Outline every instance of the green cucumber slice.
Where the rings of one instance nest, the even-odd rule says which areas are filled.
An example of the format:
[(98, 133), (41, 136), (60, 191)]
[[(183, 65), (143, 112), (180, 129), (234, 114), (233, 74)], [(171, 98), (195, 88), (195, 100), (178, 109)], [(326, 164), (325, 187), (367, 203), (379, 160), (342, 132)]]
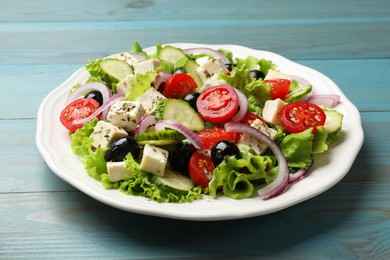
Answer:
[(166, 168), (164, 174), (164, 176), (162, 177), (155, 175), (152, 176), (152, 180), (158, 187), (167, 192), (169, 192), (178, 195), (186, 195), (191, 189), (195, 187), (195, 186), (191, 179), (188, 177), (184, 175), (170, 169)]
[(158, 57), (159, 59), (170, 63), (175, 65), (178, 61), (184, 58), (187, 58), (187, 56), (183, 51), (178, 48), (171, 46), (164, 46), (160, 51)]
[(163, 130), (150, 132), (146, 132), (135, 136), (135, 140), (138, 144), (143, 145), (148, 144), (158, 146), (167, 145), (176, 143), (180, 142), (184, 140), (184, 136), (175, 130), (167, 129), (168, 130)]
[(290, 103), (302, 100), (305, 97), (312, 91), (312, 86), (308, 85), (303, 87), (298, 88), (295, 90), (286, 95), (286, 96), (284, 99), (285, 102)]
[(326, 116), (324, 127), (328, 134), (332, 134), (336, 133), (340, 130), (342, 126), (343, 114), (339, 113), (338, 111), (332, 110), (325, 110), (324, 112)]
[(104, 59), (99, 62), (99, 65), (102, 72), (103, 73), (109, 78), (111, 82), (118, 82), (120, 81), (130, 74), (133, 74), (133, 70), (131, 66), (126, 62), (122, 60), (114, 59)]
[(156, 120), (171, 120), (180, 123), (188, 128), (193, 131), (201, 131), (205, 128), (203, 119), (199, 115), (186, 101), (177, 99), (165, 99), (160, 102), (157, 107), (156, 112)]
[(186, 73), (187, 73), (193, 77), (198, 86), (198, 87), (202, 87), (203, 83), (196, 70), (199, 66), (199, 65), (196, 61), (189, 59), (188, 59), (184, 67)]

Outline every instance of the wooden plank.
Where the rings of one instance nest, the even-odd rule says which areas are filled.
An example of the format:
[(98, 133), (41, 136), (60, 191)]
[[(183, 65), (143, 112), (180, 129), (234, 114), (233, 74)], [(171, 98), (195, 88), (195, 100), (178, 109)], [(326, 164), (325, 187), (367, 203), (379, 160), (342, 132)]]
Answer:
[(390, 255), (388, 228), (390, 224), (390, 209), (388, 201), (390, 184), (348, 184), (338, 185), (317, 197), (274, 214), (249, 219), (215, 222), (196, 222), (173, 220), (127, 213), (101, 204), (78, 192), (59, 192), (20, 194), (0, 194), (0, 210), (2, 217), (0, 224), (0, 250), (2, 258), (27, 258), (52, 259), (53, 257), (77, 259), (90, 258), (115, 259), (187, 258), (198, 257), (204, 259), (216, 256), (232, 259), (239, 256), (295, 259), (314, 259), (321, 258), (332, 259), (387, 259)]
[[(3, 132), (0, 136), (0, 142), (2, 145), (0, 152), (0, 193), (19, 192), (63, 191), (75, 190), (70, 186), (57, 177), (46, 165), (38, 151), (35, 144), (35, 136), (36, 120), (0, 120), (0, 128)], [(350, 171), (343, 180), (343, 182), (357, 182), (364, 183), (369, 182), (373, 183), (390, 182), (390, 177), (388, 174), (390, 171), (390, 148), (389, 143), (385, 141), (390, 139), (390, 133), (387, 128), (390, 123), (390, 112), (363, 112), (362, 116), (365, 135), (365, 142)]]
[(81, 23), (28, 23), (0, 24), (0, 32), (3, 39), (0, 46), (0, 64), (38, 64), (83, 63), (91, 57), (103, 57), (113, 53), (128, 50), (135, 41), (139, 41), (142, 46), (153, 46), (157, 43), (188, 42), (215, 44), (236, 44), (276, 52), (291, 59), (350, 59), (383, 58), (390, 57), (390, 21), (385, 21), (362, 23), (344, 21), (333, 23), (307, 23), (291, 24), (286, 22), (278, 24), (247, 21), (212, 21), (206, 20), (201, 22), (195, 21), (166, 22), (154, 21), (143, 22)]
[(37, 1), (15, 0), (13, 1), (3, 1), (0, 5), (0, 22), (72, 22), (77, 21), (81, 22), (94, 21), (106, 22), (111, 21), (136, 21), (155, 20), (157, 16), (159, 21), (174, 20), (178, 21), (201, 20), (205, 19), (218, 21), (231, 19), (242, 20), (260, 20), (269, 21), (288, 20), (293, 21), (297, 20), (324, 19), (329, 20), (346, 18), (363, 20), (368, 19), (389, 18), (390, 3), (385, 0), (374, 0), (369, 2), (361, 0), (357, 0), (353, 2), (333, 0), (323, 1), (312, 1), (308, 0), (296, 1), (293, 5), (287, 0), (275, 0), (270, 2), (246, 0), (242, 1), (227, 0), (223, 1), (207, 1), (207, 7), (195, 0), (185, 1), (166, 0), (159, 1), (118, 0), (113, 2), (100, 0), (86, 0), (82, 1), (70, 0), (58, 3), (46, 0)]

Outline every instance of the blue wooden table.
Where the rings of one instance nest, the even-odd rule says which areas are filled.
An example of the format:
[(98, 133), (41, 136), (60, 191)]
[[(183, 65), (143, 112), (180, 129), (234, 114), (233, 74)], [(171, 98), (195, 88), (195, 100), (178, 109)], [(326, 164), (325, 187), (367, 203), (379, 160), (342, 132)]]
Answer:
[[(39, 259), (170, 259), (174, 258), (187, 259), (254, 259), (265, 258), (308, 259), (390, 259), (390, 0), (364, 0), (291, 1), (283, 0), (261, 1), (230, 1), (121, 0), (49, 1), (13, 0), (0, 2), (0, 144), (0, 259), (28, 258)], [(102, 57), (129, 49), (135, 40), (143, 46), (152, 46), (157, 43), (186, 42), (217, 44), (236, 44), (278, 53), (290, 59), (320, 71), (334, 80), (360, 111), (366, 139), (349, 173), (338, 184), (319, 196), (274, 214), (245, 219), (213, 222), (198, 222), (177, 220), (134, 214), (109, 207), (85, 195), (60, 179), (49, 169), (35, 145), (36, 121), (37, 110), (44, 97), (90, 59)]]

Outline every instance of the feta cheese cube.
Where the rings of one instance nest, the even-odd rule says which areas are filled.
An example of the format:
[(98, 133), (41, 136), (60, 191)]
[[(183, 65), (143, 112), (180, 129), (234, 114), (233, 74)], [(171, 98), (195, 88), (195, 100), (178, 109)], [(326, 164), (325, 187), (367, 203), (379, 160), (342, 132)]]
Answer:
[(154, 59), (151, 59), (147, 60), (136, 63), (133, 64), (134, 72), (136, 74), (140, 73), (143, 74), (149, 71), (155, 71), (160, 65), (160, 64), (159, 60)]
[(135, 75), (131, 74), (130, 74), (127, 76), (119, 82), (117, 84), (116, 89), (118, 93), (121, 92), (125, 93), (131, 86), (132, 82), (135, 78)]
[(138, 63), (147, 59), (146, 58), (143, 54), (136, 54), (125, 52), (123, 52), (119, 54), (113, 57), (113, 58), (126, 61), (129, 65), (134, 65), (132, 64)]
[(139, 121), (145, 112), (140, 102), (134, 101), (118, 101), (113, 104), (108, 113), (107, 118), (108, 121), (122, 128), (128, 132), (134, 131)]
[(155, 175), (162, 177), (164, 174), (165, 168), (167, 163), (169, 152), (161, 148), (152, 145), (146, 144), (143, 151), (143, 155), (142, 160), (140, 165), (140, 169), (144, 171), (149, 172)]
[(225, 65), (220, 58), (212, 58), (202, 65), (196, 68), (196, 71), (199, 76), (204, 83), (208, 78), (209, 78), (216, 74), (220, 73), (221, 72), (225, 72), (227, 71), (227, 67), (226, 69)]
[(266, 121), (276, 125), (281, 125), (281, 122), (279, 117), (279, 113), (280, 111), (287, 103), (282, 100), (278, 98), (279, 99), (271, 100), (267, 100), (265, 103), (262, 114), (263, 117)]
[(143, 94), (136, 99), (136, 101), (140, 102), (145, 111), (146, 114), (154, 114), (158, 104), (161, 100), (166, 99), (164, 95), (162, 95), (159, 91), (152, 87), (151, 87)]
[[(247, 134), (243, 134), (239, 142), (239, 143), (247, 145), (251, 147), (258, 154), (262, 154), (267, 149), (267, 145), (252, 136)], [(263, 133), (273, 140), (274, 140), (277, 134), (277, 131), (270, 127), (259, 119), (257, 119), (252, 122), (251, 126), (255, 128)]]
[(212, 77), (206, 80), (200, 90), (200, 92), (202, 92), (211, 87), (214, 86), (225, 84), (226, 84), (226, 81), (222, 79), (218, 79), (219, 74), (214, 74)]
[(115, 140), (119, 138), (127, 136), (128, 134), (126, 131), (108, 122), (103, 121), (99, 121), (95, 127), (93, 132), (91, 135), (92, 139), (93, 137), (92, 149), (95, 150), (102, 147), (107, 147)]
[(119, 161), (121, 162), (107, 162), (107, 171), (109, 178), (109, 179), (111, 182), (115, 182), (121, 180), (123, 180), (126, 175), (131, 175), (132, 173), (131, 171), (126, 169), (124, 161)]

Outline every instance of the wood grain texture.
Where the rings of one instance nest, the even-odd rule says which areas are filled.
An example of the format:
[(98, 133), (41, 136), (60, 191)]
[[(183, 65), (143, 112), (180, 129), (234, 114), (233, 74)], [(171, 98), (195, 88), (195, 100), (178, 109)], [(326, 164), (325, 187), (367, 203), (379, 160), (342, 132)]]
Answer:
[(3, 220), (0, 224), (0, 247), (4, 257), (19, 257), (35, 255), (42, 259), (52, 258), (55, 254), (61, 258), (107, 258), (114, 259), (123, 258), (130, 259), (153, 258), (231, 256), (249, 256), (297, 259), (327, 258), (331, 255), (343, 259), (369, 258), (375, 252), (376, 259), (385, 259), (390, 256), (388, 249), (389, 232), (382, 228), (390, 224), (390, 207), (387, 200), (390, 188), (389, 184), (368, 184), (362, 185), (340, 184), (320, 196), (275, 214), (242, 220), (215, 222), (194, 222), (165, 219), (138, 215), (117, 210), (103, 205), (78, 192), (68, 192), (20, 194), (9, 195), (0, 193), (0, 208)]
[[(167, 0), (98, 0), (38, 1), (15, 0), (0, 2), (0, 144), (0, 259), (211, 259), (390, 259), (390, 101), (390, 1), (382, 0), (363, 1), (339, 0), (313, 1), (261, 0), (189, 1)], [(48, 168), (35, 145), (36, 121), (37, 109), (45, 96), (90, 59), (99, 58), (129, 49), (135, 40), (145, 47), (152, 46), (157, 43), (184, 42), (219, 44), (234, 44), (276, 52), (292, 60), (320, 71), (332, 79), (360, 111), (365, 135), (364, 144), (349, 172), (339, 183), (319, 196), (274, 214), (246, 219), (215, 222), (200, 222), (173, 220), (129, 213), (107, 206), (85, 195), (60, 179)]]

